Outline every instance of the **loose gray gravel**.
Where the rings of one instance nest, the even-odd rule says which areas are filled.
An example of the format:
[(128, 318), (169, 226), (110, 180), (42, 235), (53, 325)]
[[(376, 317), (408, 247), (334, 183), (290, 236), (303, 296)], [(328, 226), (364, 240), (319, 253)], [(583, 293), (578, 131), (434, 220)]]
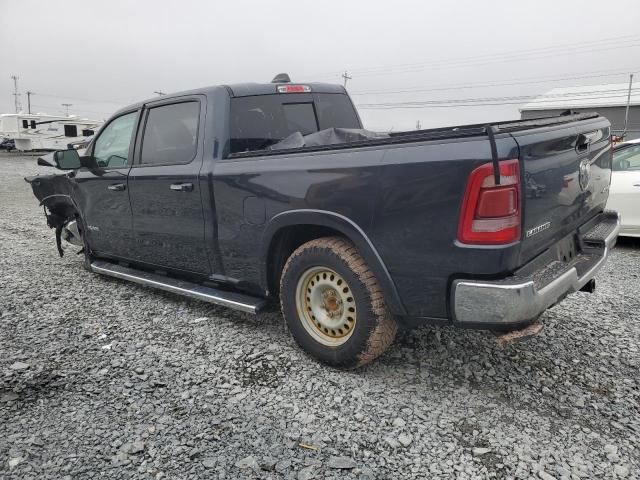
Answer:
[(599, 275), (596, 294), (577, 293), (544, 315), (545, 330), (537, 338), (500, 350), (489, 333), (429, 327), (402, 333), (388, 353), (366, 368), (353, 372), (341, 372), (319, 365), (299, 350), (283, 328), (282, 317), (275, 311), (255, 317), (88, 273), (71, 249), (61, 260), (57, 255), (53, 237), (23, 176), (48, 169), (35, 166), (35, 157), (2, 155), (0, 167), (0, 477), (8, 479), (241, 478), (293, 479), (476, 478), (640, 478), (640, 244), (627, 241), (614, 250), (607, 265)]

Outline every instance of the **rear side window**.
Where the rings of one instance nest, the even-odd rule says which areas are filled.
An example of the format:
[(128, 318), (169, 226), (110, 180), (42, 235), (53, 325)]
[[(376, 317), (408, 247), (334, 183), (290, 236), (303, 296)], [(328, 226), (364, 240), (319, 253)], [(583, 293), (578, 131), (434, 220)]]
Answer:
[(277, 94), (231, 98), (230, 125), (231, 153), (239, 153), (264, 149), (297, 132), (305, 135), (329, 128), (362, 128), (350, 99), (344, 94)]
[(199, 102), (192, 101), (156, 107), (149, 109), (143, 139), (140, 160), (141, 165), (150, 165), (185, 164), (191, 162), (195, 156), (196, 151), (199, 114)]

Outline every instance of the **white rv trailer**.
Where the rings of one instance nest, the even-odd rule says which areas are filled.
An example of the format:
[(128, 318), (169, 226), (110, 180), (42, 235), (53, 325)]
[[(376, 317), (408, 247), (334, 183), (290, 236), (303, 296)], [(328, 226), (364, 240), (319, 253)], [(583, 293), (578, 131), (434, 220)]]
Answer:
[(39, 150), (57, 150), (67, 148), (67, 144), (78, 141), (97, 132), (102, 122), (71, 116), (55, 116), (43, 114), (33, 114), (20, 113), (16, 114), (0, 114), (0, 138), (7, 138), (14, 139), (16, 150), (24, 151)]

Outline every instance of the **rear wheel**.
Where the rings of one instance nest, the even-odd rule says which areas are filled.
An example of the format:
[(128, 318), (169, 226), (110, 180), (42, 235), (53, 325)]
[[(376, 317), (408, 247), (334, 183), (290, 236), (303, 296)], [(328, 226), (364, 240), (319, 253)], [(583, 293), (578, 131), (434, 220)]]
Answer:
[(307, 242), (293, 252), (285, 265), (281, 278), (280, 293), (283, 315), (294, 338), (303, 349), (319, 360), (336, 367), (345, 368), (354, 368), (368, 363), (384, 352), (393, 341), (397, 330), (396, 322), (386, 307), (382, 293), (374, 276), (353, 244), (341, 237), (326, 237)]

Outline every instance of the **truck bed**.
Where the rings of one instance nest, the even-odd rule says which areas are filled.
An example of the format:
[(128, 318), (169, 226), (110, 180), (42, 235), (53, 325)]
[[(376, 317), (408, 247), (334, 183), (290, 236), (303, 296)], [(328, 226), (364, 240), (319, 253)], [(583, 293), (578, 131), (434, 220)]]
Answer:
[(582, 120), (597, 118), (597, 113), (577, 113), (566, 115), (525, 120), (513, 120), (498, 122), (445, 127), (413, 131), (395, 132), (390, 133), (388, 138), (381, 138), (355, 142), (274, 150), (267, 149), (229, 154), (227, 158), (238, 158), (306, 152), (333, 150), (362, 147), (381, 146), (434, 140), (462, 138), (486, 135), (488, 130), (493, 127), (494, 133), (512, 133), (534, 128), (565, 124)]

